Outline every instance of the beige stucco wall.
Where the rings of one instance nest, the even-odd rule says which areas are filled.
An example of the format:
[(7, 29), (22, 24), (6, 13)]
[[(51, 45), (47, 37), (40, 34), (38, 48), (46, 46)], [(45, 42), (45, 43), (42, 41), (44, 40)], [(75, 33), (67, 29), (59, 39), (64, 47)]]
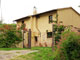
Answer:
[[(26, 28), (29, 29), (31, 28), (31, 18), (27, 18), (23, 19), (25, 24), (26, 24)], [(17, 22), (17, 28), (21, 26), (22, 24), (22, 20), (18, 21)]]
[[(26, 25), (27, 32), (24, 33), (24, 43), (25, 47), (28, 47), (28, 32), (30, 28), (32, 32), (30, 33), (32, 33), (31, 40), (32, 43), (31, 44), (32, 47), (35, 46), (34, 37), (35, 33), (33, 32), (37, 32), (35, 26), (35, 22), (36, 24), (34, 17), (29, 17), (31, 18), (26, 18), (25, 17), (24, 22)], [(18, 21), (17, 22), (17, 29), (19, 26), (20, 28), (22, 24), (22, 20)], [(22, 46), (21, 45), (20, 43), (19, 46), (20, 47), (22, 47), (23, 45), (22, 43)]]
[(62, 21), (64, 26), (65, 24), (66, 26), (69, 25), (74, 25), (72, 26), (80, 28), (80, 15), (77, 13), (71, 8), (66, 8), (68, 9), (62, 9), (58, 10), (58, 21)]
[(26, 28), (29, 30), (31, 27), (31, 18), (28, 18), (24, 19), (24, 21), (25, 25), (26, 23)]
[(17, 21), (17, 28), (16, 26), (17, 30), (21, 25), (21, 21)]
[(54, 12), (47, 13), (40, 15), (38, 16), (40, 16), (37, 20), (38, 29), (39, 29), (41, 33), (41, 37), (40, 38), (42, 39), (39, 39), (39, 43), (41, 43), (44, 48), (46, 44), (49, 48), (52, 44), (52, 38), (47, 38), (47, 29), (48, 31), (48, 32), (52, 32), (52, 23), (49, 23), (49, 15), (53, 15), (53, 20), (56, 20), (56, 11), (52, 11)]

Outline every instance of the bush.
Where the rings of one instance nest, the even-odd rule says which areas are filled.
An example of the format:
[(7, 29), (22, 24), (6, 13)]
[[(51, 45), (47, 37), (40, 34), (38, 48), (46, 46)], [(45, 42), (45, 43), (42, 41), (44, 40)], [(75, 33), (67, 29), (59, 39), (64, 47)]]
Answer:
[[(70, 35), (67, 35), (66, 41), (65, 39), (63, 43), (62, 44), (62, 48), (63, 46), (62, 51), (62, 52), (66, 54), (63, 55), (68, 59), (66, 60), (80, 60), (80, 42), (79, 44), (80, 39), (80, 35), (77, 35), (77, 34), (73, 32), (68, 32), (70, 33), (66, 33)], [(63, 37), (64, 37), (64, 36), (63, 35)]]
[(0, 30), (16, 30), (16, 24), (0, 24)]
[(12, 46), (16, 46), (16, 44), (22, 41), (21, 34), (19, 31), (15, 31), (7, 30), (9, 31), (2, 32), (0, 35), (0, 48), (8, 48)]
[(22, 35), (20, 31), (18, 31), (15, 29), (15, 25), (3, 24), (4, 25), (0, 25), (0, 48), (8, 48), (13, 46), (16, 47), (16, 44), (22, 41), (22, 36), (20, 35)]
[(61, 41), (58, 43), (57, 48), (55, 52), (57, 53), (54, 59), (57, 60), (80, 60), (80, 35), (77, 34), (68, 30), (69, 31), (66, 31), (62, 34)]

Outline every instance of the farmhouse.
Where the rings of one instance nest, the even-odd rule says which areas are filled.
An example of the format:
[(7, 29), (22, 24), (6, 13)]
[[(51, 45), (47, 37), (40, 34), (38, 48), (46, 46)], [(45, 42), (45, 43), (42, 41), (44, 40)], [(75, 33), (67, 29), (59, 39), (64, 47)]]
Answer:
[[(80, 28), (80, 13), (79, 13), (74, 9), (71, 7), (63, 8), (55, 9), (48, 11), (40, 13), (37, 13), (35, 6), (34, 8), (33, 15), (28, 16), (15, 20), (17, 23), (17, 30), (24, 22), (26, 25), (27, 30), (31, 29), (31, 45), (32, 47), (37, 46), (44, 46), (42, 47), (48, 46), (48, 47), (52, 46), (52, 24), (55, 23), (51, 21), (57, 21), (57, 24), (62, 24), (66, 26), (71, 25), (75, 27)], [(28, 42), (28, 34), (26, 31), (24, 34), (24, 44), (27, 48)]]

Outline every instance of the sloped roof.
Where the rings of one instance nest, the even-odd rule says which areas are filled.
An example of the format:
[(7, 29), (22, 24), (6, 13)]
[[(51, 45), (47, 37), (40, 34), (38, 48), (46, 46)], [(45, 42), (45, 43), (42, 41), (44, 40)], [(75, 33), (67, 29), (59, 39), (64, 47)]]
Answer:
[(71, 7), (67, 7), (63, 8), (60, 8), (54, 9), (47, 11), (40, 13), (38, 13), (34, 15), (30, 15), (17, 19), (13, 21), (18, 21), (26, 18), (30, 18), (31, 16), (35, 16), (40, 15), (46, 13), (53, 11), (64, 9), (68, 9), (69, 8), (73, 9), (76, 13), (80, 15), (80, 12), (75, 9)]

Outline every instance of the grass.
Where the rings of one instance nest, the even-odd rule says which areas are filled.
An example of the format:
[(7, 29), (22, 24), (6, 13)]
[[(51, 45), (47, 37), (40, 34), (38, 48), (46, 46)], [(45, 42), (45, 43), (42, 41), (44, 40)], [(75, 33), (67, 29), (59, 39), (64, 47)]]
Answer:
[(23, 55), (16, 57), (13, 59), (10, 60), (53, 60), (53, 53), (51, 48), (47, 47), (34, 47), (30, 50), (39, 50), (39, 52), (34, 52), (29, 54)]
[(0, 50), (8, 51), (11, 50), (26, 50), (28, 48), (0, 48)]

